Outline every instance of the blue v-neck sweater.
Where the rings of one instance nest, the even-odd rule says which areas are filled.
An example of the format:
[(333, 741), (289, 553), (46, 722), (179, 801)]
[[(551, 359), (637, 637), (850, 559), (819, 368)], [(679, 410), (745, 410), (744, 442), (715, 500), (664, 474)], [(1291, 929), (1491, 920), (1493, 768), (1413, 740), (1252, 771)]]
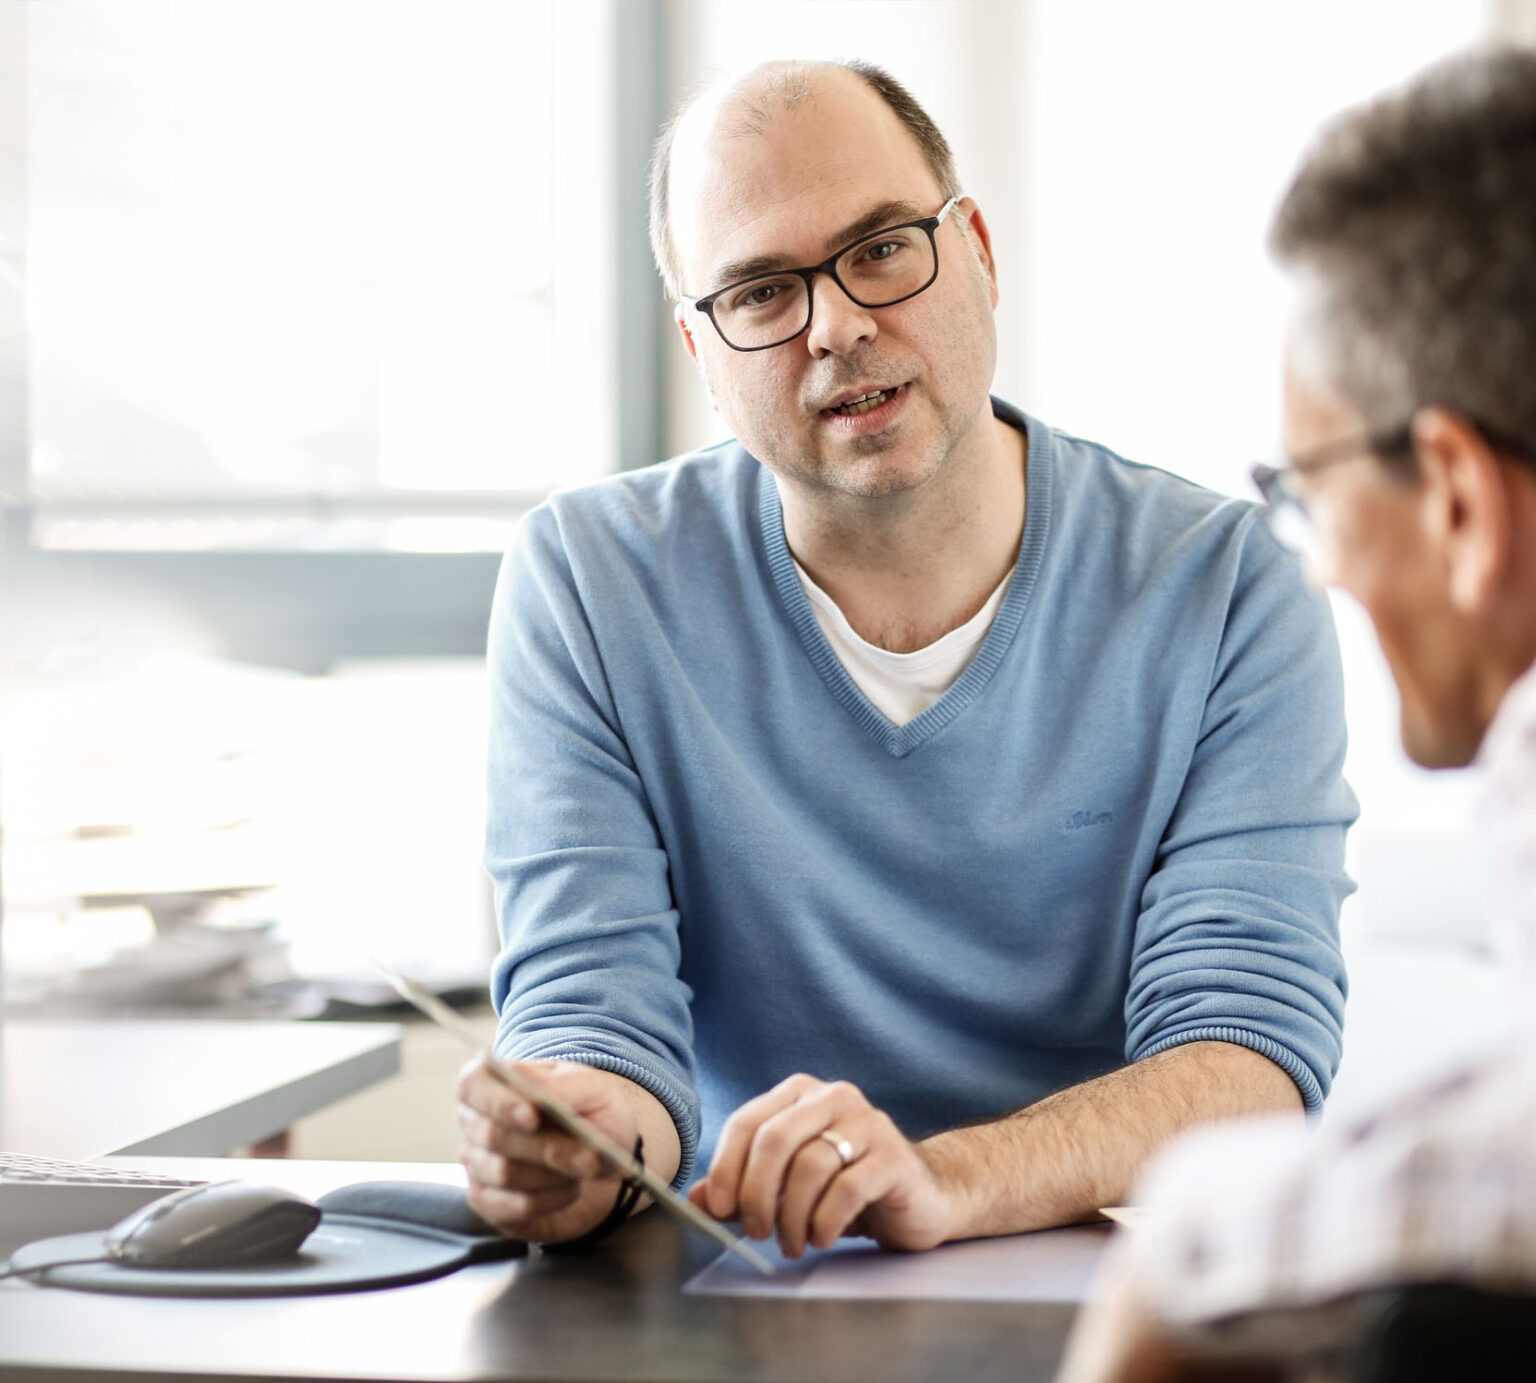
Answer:
[(492, 980), (501, 1055), (570, 1057), (622, 1073), (654, 1093), (675, 1117), (684, 1152), (681, 1183), (733, 1108), (795, 1071), (852, 1080), (912, 1136), (1012, 1111), (1064, 1086), (1184, 1042), (1219, 1038), (1261, 1051), (1292, 1075), (1309, 1109), (1319, 1106), (1338, 1062), (1345, 981), (1337, 943), (1344, 835), (1356, 806), (1340, 775), (1345, 744), (1340, 667), (1329, 615), (1253, 508), (1050, 429), (997, 402), (997, 415), (1028, 433), (1027, 516), (1014, 574), (984, 646), (942, 699), (898, 729), (866, 701), (825, 641), (791, 561), (774, 477), (735, 443), (557, 495), (528, 516), (503, 566), (491, 626), (492, 730), (487, 854), (504, 943)]

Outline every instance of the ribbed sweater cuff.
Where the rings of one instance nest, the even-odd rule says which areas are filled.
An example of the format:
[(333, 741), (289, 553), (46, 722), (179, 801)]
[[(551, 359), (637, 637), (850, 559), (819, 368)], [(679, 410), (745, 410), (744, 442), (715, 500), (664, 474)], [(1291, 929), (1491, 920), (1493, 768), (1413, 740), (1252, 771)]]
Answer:
[(1320, 1113), (1324, 1102), (1324, 1092), (1312, 1069), (1293, 1052), (1266, 1035), (1237, 1027), (1209, 1026), (1181, 1032), (1161, 1039), (1137, 1054), (1138, 1061), (1185, 1044), (1201, 1041), (1220, 1041), (1249, 1048), (1270, 1059), (1293, 1079), (1303, 1100), (1305, 1112), (1309, 1115)]

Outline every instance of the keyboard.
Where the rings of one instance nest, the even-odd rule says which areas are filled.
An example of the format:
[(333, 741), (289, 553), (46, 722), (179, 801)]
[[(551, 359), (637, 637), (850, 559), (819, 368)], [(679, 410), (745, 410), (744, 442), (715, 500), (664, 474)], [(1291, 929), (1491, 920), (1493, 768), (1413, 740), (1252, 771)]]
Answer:
[(96, 1164), (0, 1151), (0, 1255), (6, 1256), (22, 1245), (37, 1239), (109, 1228), (137, 1208), (179, 1189), (204, 1182)]

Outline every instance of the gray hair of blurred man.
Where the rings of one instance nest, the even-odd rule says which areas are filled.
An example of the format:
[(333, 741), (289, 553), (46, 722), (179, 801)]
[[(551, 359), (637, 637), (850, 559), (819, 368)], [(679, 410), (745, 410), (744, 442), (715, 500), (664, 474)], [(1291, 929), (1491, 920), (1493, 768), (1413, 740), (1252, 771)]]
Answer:
[[(962, 194), (949, 143), (925, 110), (905, 87), (880, 66), (862, 60), (832, 61), (789, 60), (765, 63), (731, 85), (738, 85), (742, 133), (761, 131), (776, 111), (787, 111), (805, 99), (814, 99), (814, 78), (818, 71), (837, 68), (856, 73), (879, 95), (913, 137), (935, 177), (944, 201)], [(672, 238), (669, 175), (672, 147), (678, 126), (696, 103), (721, 88), (712, 84), (687, 98), (663, 128), (654, 146), (649, 175), (651, 248), (669, 299), (682, 297), (681, 275)]]
[[(1309, 369), (1362, 413), (1368, 428), (1385, 433), (1406, 424), (1420, 407), (1440, 407), (1460, 415), (1489, 435), (1536, 454), (1536, 49), (1489, 48), (1445, 59), (1397, 90), (1346, 112), (1321, 131), (1281, 202), (1269, 244), (1281, 266), (1297, 275), (1302, 291), (1292, 339)], [(1416, 467), (1411, 451), (1381, 456), (1384, 464), (1410, 475)]]

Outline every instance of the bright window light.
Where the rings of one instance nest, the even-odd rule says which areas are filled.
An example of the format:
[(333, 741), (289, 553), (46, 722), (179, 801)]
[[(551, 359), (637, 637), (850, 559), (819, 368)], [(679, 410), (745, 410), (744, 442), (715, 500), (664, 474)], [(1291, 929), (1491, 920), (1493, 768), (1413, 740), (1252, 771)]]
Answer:
[[(488, 0), (59, 0), (29, 8), (27, 280), (34, 492), (38, 500), (381, 496), (408, 491), (534, 492), (597, 475), (614, 466), (604, 353), (589, 347), (578, 371), (568, 367), (578, 341), (607, 341), (611, 226), (603, 201), (607, 164), (605, 6)], [(570, 197), (559, 169), (582, 168), (587, 187)], [(584, 445), (572, 447), (567, 418), (582, 417)]]

